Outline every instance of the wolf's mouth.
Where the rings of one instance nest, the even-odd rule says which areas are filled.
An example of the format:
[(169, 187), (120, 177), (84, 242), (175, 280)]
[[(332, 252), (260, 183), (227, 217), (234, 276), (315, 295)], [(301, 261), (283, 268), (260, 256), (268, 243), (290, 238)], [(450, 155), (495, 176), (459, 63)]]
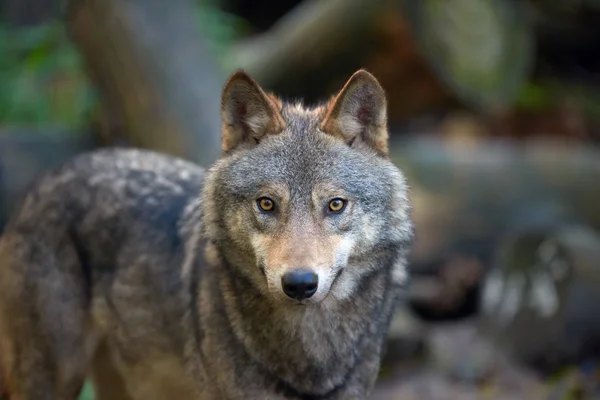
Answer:
[(344, 268), (342, 267), (337, 271), (335, 276), (330, 286), (329, 291), (323, 300), (323, 301), (327, 299), (330, 295), (332, 292), (337, 281), (342, 274), (344, 270)]
[(344, 268), (340, 268), (337, 272), (336, 275), (331, 284), (331, 288), (333, 288), (333, 287), (340, 276), (342, 275)]
[(258, 267), (263, 276), (266, 277), (266, 268), (265, 264), (261, 262), (261, 263), (258, 264)]

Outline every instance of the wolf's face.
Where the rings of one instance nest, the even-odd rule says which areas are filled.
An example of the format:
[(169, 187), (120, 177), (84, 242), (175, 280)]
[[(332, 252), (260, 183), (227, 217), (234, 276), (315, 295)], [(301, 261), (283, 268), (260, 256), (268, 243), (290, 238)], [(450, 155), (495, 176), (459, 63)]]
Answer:
[[(225, 87), (223, 101), (224, 130), (223, 135), (224, 156), (211, 168), (204, 191), (205, 213), (204, 219), (208, 237), (235, 259), (231, 261), (266, 294), (277, 300), (300, 304), (320, 303), (325, 299), (348, 299), (357, 289), (361, 278), (380, 267), (382, 262), (398, 263), (391, 278), (401, 280), (404, 275), (404, 255), (412, 234), (406, 186), (402, 174), (387, 158), (387, 135), (384, 91), (370, 74), (360, 70), (348, 83), (339, 95), (325, 106), (307, 110), (300, 105), (284, 105), (261, 90), (256, 83), (242, 73), (235, 74)], [(380, 253), (389, 253), (391, 248), (398, 259), (382, 260)]]

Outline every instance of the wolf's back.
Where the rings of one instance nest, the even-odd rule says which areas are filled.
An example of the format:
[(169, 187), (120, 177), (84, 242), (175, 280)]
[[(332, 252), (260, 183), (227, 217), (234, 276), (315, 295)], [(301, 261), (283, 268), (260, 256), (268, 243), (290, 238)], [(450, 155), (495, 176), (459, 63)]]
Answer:
[(43, 227), (42, 222), (55, 220), (68, 221), (77, 225), (103, 218), (105, 223), (98, 221), (100, 226), (117, 217), (125, 227), (130, 223), (143, 222), (151, 224), (177, 222), (185, 206), (200, 194), (204, 172), (202, 168), (186, 161), (150, 151), (130, 149), (103, 149), (92, 152), (85, 153), (42, 175), (31, 184), (17, 211), (9, 222), (9, 227), (18, 222), (22, 226), (29, 222), (39, 230), (52, 227)]
[[(193, 210), (192, 206), (200, 194), (204, 173), (202, 168), (186, 161), (149, 151), (126, 149), (103, 149), (81, 155), (38, 178), (31, 186), (7, 225), (4, 233), (0, 238), (0, 243), (10, 241), (12, 247), (27, 249), (28, 254), (32, 252), (31, 246), (45, 246), (54, 248), (55, 253), (66, 246), (74, 248), (78, 261), (92, 278), (98, 276), (91, 271), (111, 272), (121, 267), (141, 262), (141, 258), (156, 257), (172, 260), (182, 255), (188, 223), (196, 223), (195, 215), (185, 215)], [(41, 270), (47, 267), (47, 262), (41, 261), (29, 264)]]

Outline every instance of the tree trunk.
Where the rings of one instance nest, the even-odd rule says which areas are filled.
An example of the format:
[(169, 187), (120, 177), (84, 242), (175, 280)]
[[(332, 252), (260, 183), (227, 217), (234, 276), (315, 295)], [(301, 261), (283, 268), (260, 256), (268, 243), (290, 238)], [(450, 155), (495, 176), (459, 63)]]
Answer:
[(189, 0), (70, 0), (67, 16), (67, 23), (70, 34), (82, 53), (92, 79), (98, 88), (105, 110), (112, 120), (123, 126), (130, 144), (139, 147), (157, 150), (186, 158), (204, 165), (210, 165), (220, 153), (220, 113), (219, 109), (222, 78), (208, 52), (207, 45), (195, 26), (193, 1)]

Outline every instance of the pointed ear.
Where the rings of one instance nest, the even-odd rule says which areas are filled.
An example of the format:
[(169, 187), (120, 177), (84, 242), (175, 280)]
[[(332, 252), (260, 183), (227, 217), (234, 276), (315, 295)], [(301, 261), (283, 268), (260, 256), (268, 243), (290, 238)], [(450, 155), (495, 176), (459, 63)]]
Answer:
[(352, 146), (356, 143), (363, 142), (384, 155), (388, 154), (387, 102), (384, 90), (374, 76), (365, 70), (359, 70), (351, 77), (341, 91), (329, 104), (326, 115), (320, 127), (323, 132), (342, 139)]
[(265, 134), (280, 133), (285, 127), (285, 122), (279, 111), (281, 105), (280, 101), (273, 96), (267, 95), (257, 83), (241, 69), (233, 73), (225, 85), (222, 94), (221, 106), (222, 122), (222, 151), (227, 152), (233, 149), (243, 142), (253, 145), (257, 144)]

